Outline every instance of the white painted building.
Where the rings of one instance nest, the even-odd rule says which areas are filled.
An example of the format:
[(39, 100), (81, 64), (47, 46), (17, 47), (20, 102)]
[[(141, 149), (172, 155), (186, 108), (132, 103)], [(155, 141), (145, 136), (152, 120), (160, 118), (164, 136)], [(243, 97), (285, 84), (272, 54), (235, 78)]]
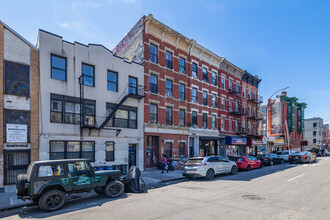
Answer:
[(304, 136), (306, 141), (307, 140), (308, 141), (308, 145), (304, 150), (310, 149), (315, 146), (319, 146), (323, 144), (323, 119), (319, 117), (315, 117), (313, 118), (305, 119), (304, 123), (305, 127)]
[[(111, 51), (101, 45), (92, 44), (84, 45), (77, 42), (71, 43), (64, 40), (59, 36), (40, 30), (38, 37), (38, 45), (40, 53), (40, 160), (67, 158), (89, 158), (95, 167), (105, 167), (118, 166), (114, 168), (126, 171), (128, 165), (136, 165), (143, 171), (143, 100), (141, 103), (144, 85), (143, 65), (126, 62), (121, 58), (113, 55)], [(106, 123), (106, 119), (112, 110), (115, 110), (114, 117)], [(123, 100), (122, 105), (117, 104)], [(85, 120), (78, 120), (85, 117)], [(103, 121), (106, 126), (102, 126)]]

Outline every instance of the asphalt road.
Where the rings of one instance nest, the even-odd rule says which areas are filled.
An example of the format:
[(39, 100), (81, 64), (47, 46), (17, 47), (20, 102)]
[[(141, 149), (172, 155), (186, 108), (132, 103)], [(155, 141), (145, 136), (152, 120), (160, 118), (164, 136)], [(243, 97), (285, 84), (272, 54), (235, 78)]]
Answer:
[(179, 181), (166, 184), (154, 189), (149, 189), (147, 193), (139, 194), (125, 194), (122, 198), (110, 199), (96, 195), (83, 200), (79, 199), (72, 200), (61, 210), (49, 213), (43, 212), (36, 206), (12, 210), (0, 213), (0, 218), (11, 219), (27, 218), (76, 219), (92, 219), (96, 220), (107, 219), (224, 219), (315, 219), (330, 219), (330, 157), (326, 158), (319, 158), (317, 163), (298, 165), (283, 164), (245, 172), (240, 172), (235, 176), (227, 175), (220, 176), (211, 181), (200, 179), (189, 181)]

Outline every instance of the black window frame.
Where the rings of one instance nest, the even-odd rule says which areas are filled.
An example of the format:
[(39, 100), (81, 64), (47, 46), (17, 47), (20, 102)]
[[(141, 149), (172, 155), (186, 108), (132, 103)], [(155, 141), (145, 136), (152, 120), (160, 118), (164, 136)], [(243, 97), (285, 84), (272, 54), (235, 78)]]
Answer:
[[(110, 125), (108, 122), (107, 126), (110, 127), (114, 127), (132, 129), (138, 129), (137, 123), (138, 119), (138, 109), (137, 107), (125, 106), (124, 105), (120, 107), (119, 108), (112, 119), (110, 121)], [(115, 104), (111, 103), (106, 103), (106, 111), (109, 115), (113, 108), (115, 108)], [(126, 111), (127, 113), (127, 119), (125, 118), (117, 118), (116, 115), (118, 111)], [(135, 119), (132, 119), (131, 112), (135, 113)], [(126, 121), (127, 122), (122, 124), (126, 124), (125, 126), (121, 126), (121, 123)]]
[[(185, 100), (185, 85), (183, 84), (179, 84), (179, 99), (181, 100)], [(183, 91), (181, 91), (182, 89), (183, 87)]]
[[(165, 66), (170, 69), (173, 69), (173, 53), (169, 51), (166, 51), (165, 54)], [(167, 55), (171, 55), (169, 56), (170, 58), (170, 60), (167, 59)]]
[(202, 71), (203, 73), (203, 81), (208, 82), (208, 72), (207, 68), (203, 67)]
[(192, 77), (197, 78), (198, 78), (198, 64), (193, 62), (192, 65)]
[[(185, 58), (181, 57), (179, 59), (179, 72), (184, 73), (186, 73), (186, 63)], [(181, 60), (182, 62), (183, 60), (183, 66), (182, 64)]]
[[(109, 91), (118, 92), (118, 72), (116, 72), (111, 70), (107, 70), (107, 90)], [(116, 76), (116, 80), (115, 82), (110, 80), (109, 79), (109, 74), (114, 74)], [(110, 82), (110, 84), (115, 84), (116, 88), (115, 91), (110, 89), (109, 88), (108, 86)]]
[[(149, 108), (149, 120), (150, 123), (154, 123), (157, 124), (158, 122), (158, 105), (153, 103), (150, 103)], [(151, 106), (155, 106), (156, 112), (157, 113), (151, 113)], [(151, 117), (150, 116), (153, 116), (151, 115), (155, 115), (156, 119), (156, 121), (155, 122), (150, 120)]]
[[(192, 100), (193, 102), (197, 102), (198, 100), (198, 90), (196, 88), (192, 88)], [(194, 91), (196, 91), (196, 95), (194, 97)]]
[[(89, 161), (94, 162), (95, 162), (95, 141), (88, 141), (70, 140), (50, 140), (49, 143), (49, 159), (52, 160), (61, 159), (59, 158), (54, 158), (54, 153), (61, 154), (63, 154), (63, 159), (83, 158), (90, 159), (83, 156), (84, 153), (88, 153), (92, 152), (92, 159)], [(73, 152), (71, 151), (68, 151), (68, 143), (70, 142), (79, 142), (79, 151), (72, 151), (74, 152), (79, 153), (79, 157), (68, 157), (69, 154)], [(57, 151), (52, 151), (52, 143), (54, 143), (55, 142), (63, 142), (64, 146), (64, 150), (63, 152), (61, 151), (55, 152)], [(83, 151), (83, 143), (93, 143), (93, 151)]]
[[(111, 162), (115, 161), (115, 142), (113, 141), (106, 141), (105, 144), (105, 161), (107, 162)], [(111, 147), (113, 147), (112, 151), (108, 151), (107, 148), (107, 144), (112, 144), (113, 146)]]
[[(81, 70), (82, 82), (84, 86), (96, 87), (95, 86), (95, 66), (93, 65), (82, 62)], [(88, 66), (92, 67), (93, 71), (93, 75), (92, 77), (83, 73), (83, 69), (84, 65), (87, 66)], [(84, 79), (85, 81), (85, 77), (90, 78), (94, 79), (93, 80), (93, 84), (92, 86), (90, 85), (86, 85)]]
[(216, 87), (217, 83), (217, 73), (213, 71), (212, 72), (212, 85), (215, 85)]
[[(154, 44), (150, 43), (149, 49), (151, 50), (149, 50), (150, 54), (150, 59), (148, 59), (152, 62), (157, 64), (158, 62), (158, 46), (157, 46)], [(151, 49), (153, 46), (156, 50), (156, 54), (152, 53)]]
[(183, 127), (185, 126), (185, 110), (184, 109), (180, 109), (179, 112), (179, 125)]
[(212, 96), (211, 100), (212, 102), (212, 107), (217, 107), (217, 101), (216, 103), (217, 97), (217, 95), (213, 93)]
[[(165, 84), (165, 90), (166, 88), (165, 93), (166, 94), (170, 93), (170, 97), (173, 96), (173, 81), (168, 79), (166, 79)], [(170, 82), (171, 87), (169, 89), (168, 86), (167, 82), (168, 82)]]
[[(212, 115), (211, 122), (212, 129), (216, 129), (216, 115)], [(214, 122), (213, 119), (213, 118), (215, 118)]]
[[(150, 86), (150, 92), (157, 94), (158, 92), (158, 76), (153, 74), (151, 74), (149, 78)], [(155, 77), (156, 81), (156, 84), (151, 82), (151, 77)]]
[[(128, 84), (129, 90), (129, 94), (138, 94), (138, 84), (139, 86), (138, 82), (138, 78), (134, 76), (129, 75), (128, 78)], [(136, 80), (135, 81), (136, 83), (134, 84), (130, 83), (130, 79)]]
[[(50, 64), (51, 72), (50, 70), (51, 78), (53, 79), (63, 81), (67, 81), (67, 57), (62, 56), (54, 54), (51, 53), (50, 60), (51, 66)], [(65, 69), (61, 69), (57, 67), (53, 67), (53, 56), (58, 58), (66, 60), (65, 61)], [(56, 78), (53, 77), (53, 69), (58, 69), (56, 70), (64, 71), (65, 77), (65, 79), (64, 80)]]
[(208, 127), (208, 122), (207, 124), (208, 120), (208, 116), (207, 113), (203, 113), (202, 115), (202, 119), (203, 125), (201, 126), (205, 129), (209, 128)]
[[(169, 106), (166, 106), (165, 109), (165, 124), (168, 125), (173, 125), (173, 108)], [(168, 112), (170, 112), (170, 115), (168, 115)], [(169, 110), (171, 111), (168, 111)]]
[[(202, 96), (202, 101), (203, 99), (202, 104), (206, 106), (208, 105), (208, 95), (207, 91), (203, 91)], [(205, 98), (204, 96), (205, 94)]]
[(192, 111), (192, 125), (194, 126), (198, 126), (198, 115), (197, 111)]

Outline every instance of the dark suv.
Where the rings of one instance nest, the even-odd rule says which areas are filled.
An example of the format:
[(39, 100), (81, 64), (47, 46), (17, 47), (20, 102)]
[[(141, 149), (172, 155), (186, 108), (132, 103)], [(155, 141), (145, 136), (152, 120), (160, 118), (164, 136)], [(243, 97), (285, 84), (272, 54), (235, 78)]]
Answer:
[(38, 205), (42, 210), (49, 211), (60, 209), (65, 205), (67, 196), (73, 193), (89, 192), (93, 190), (99, 194), (104, 194), (111, 198), (120, 196), (124, 191), (124, 187), (123, 183), (119, 181), (121, 176), (121, 172), (117, 170), (95, 171), (90, 162), (86, 159), (67, 159), (63, 160), (56, 160), (32, 162), (29, 166), (26, 174), (21, 174), (17, 176), (16, 192), (19, 199), (25, 200), (27, 199)]

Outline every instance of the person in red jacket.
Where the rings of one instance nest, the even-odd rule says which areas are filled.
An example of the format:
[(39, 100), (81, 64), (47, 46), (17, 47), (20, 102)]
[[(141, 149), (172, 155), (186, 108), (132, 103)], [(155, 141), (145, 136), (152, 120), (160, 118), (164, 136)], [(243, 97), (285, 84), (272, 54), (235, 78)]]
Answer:
[(160, 173), (164, 173), (164, 170), (166, 170), (168, 174), (168, 170), (167, 159), (166, 155), (163, 155), (162, 164), (162, 172)]

